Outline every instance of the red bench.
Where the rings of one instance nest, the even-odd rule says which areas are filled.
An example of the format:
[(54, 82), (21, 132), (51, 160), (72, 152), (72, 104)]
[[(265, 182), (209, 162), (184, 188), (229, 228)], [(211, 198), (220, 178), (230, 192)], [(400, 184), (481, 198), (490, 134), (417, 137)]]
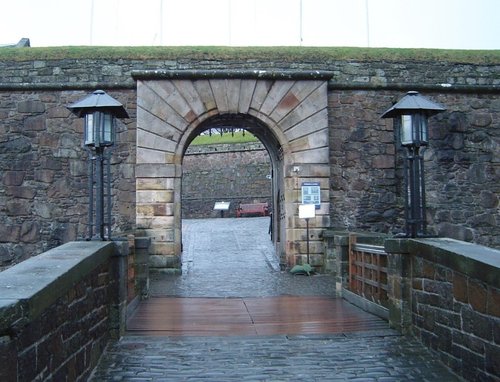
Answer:
[(268, 216), (269, 214), (269, 207), (267, 202), (265, 203), (256, 203), (242, 204), (240, 203), (238, 208), (236, 210), (236, 217), (241, 217), (244, 215), (249, 215)]

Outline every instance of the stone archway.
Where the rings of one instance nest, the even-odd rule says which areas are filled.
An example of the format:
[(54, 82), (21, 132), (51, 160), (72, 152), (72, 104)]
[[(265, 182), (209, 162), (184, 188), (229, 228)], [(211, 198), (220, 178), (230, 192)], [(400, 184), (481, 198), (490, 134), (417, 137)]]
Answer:
[(240, 119), (250, 118), (255, 121), (259, 135), (273, 137), (267, 140), (267, 145), (276, 145), (270, 151), (275, 173), (273, 181), (281, 213), (276, 216), (274, 224), (280, 227), (280, 240), (276, 244), (277, 253), (289, 267), (306, 260), (306, 237), (305, 222), (298, 218), (298, 206), (301, 202), (301, 186), (303, 182), (319, 182), (321, 189), (321, 207), (317, 212), (316, 218), (310, 220), (310, 253), (311, 263), (321, 268), (324, 263), (321, 232), (329, 226), (329, 141), (327, 107), (327, 82), (332, 74), (320, 72), (298, 72), (290, 73), (257, 71), (243, 72), (226, 72), (140, 71), (133, 74), (137, 82), (137, 152), (136, 175), (136, 221), (138, 233), (152, 238), (149, 250), (151, 268), (180, 268), (181, 242), (181, 193), (182, 159), (185, 151), (199, 130), (200, 125), (209, 120)]

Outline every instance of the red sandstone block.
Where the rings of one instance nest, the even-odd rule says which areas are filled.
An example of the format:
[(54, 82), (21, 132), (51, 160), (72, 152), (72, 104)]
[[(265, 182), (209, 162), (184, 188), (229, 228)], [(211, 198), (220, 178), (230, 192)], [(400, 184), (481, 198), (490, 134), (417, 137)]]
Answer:
[(467, 303), (468, 303), (467, 282), (467, 278), (463, 275), (459, 273), (455, 272), (454, 271), (453, 280), (453, 294), (455, 299), (460, 302)]
[(426, 278), (430, 279), (434, 279), (435, 275), (435, 272), (436, 264), (424, 260), (423, 267), (423, 277)]
[(487, 301), (487, 312), (488, 314), (496, 317), (500, 317), (500, 292), (499, 290), (495, 288), (490, 287), (488, 288)]
[(416, 290), (423, 290), (423, 279), (419, 278), (414, 278), (412, 281), (412, 288)]
[(469, 279), (468, 288), (468, 294), (469, 304), (478, 312), (483, 313), (487, 313), (487, 286), (484, 284), (471, 279)]

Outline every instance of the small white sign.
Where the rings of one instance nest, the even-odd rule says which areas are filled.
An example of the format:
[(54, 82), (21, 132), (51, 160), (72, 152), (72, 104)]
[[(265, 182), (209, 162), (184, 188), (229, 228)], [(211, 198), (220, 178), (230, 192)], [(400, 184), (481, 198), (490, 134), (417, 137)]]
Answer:
[(214, 209), (215, 210), (219, 210), (224, 211), (229, 209), (230, 203), (231, 202), (215, 202)]
[(305, 219), (310, 218), (314, 218), (316, 213), (316, 209), (314, 204), (303, 204), (299, 205), (299, 218), (303, 218)]

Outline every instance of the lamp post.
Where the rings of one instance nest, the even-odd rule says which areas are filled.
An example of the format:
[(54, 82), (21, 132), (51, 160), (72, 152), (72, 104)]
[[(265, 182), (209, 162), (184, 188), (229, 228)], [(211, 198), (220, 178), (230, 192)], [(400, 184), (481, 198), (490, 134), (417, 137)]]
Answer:
[(400, 128), (399, 135), (401, 145), (406, 148), (407, 154), (404, 167), (405, 189), (405, 205), (406, 237), (423, 237), (427, 235), (426, 228), (426, 207), (424, 173), (423, 151), (428, 144), (428, 117), (446, 110), (444, 107), (422, 96), (417, 91), (411, 91), (398, 102), (382, 114), (381, 118), (399, 118), (399, 124)]
[[(88, 239), (106, 240), (105, 227), (107, 225), (107, 239), (111, 240), (111, 194), (110, 171), (110, 155), (105, 153), (105, 148), (114, 146), (116, 137), (116, 129), (115, 118), (129, 118), (128, 114), (121, 103), (101, 90), (96, 90), (92, 94), (68, 107), (75, 115), (84, 119), (84, 145), (89, 152), (89, 228)], [(105, 202), (104, 193), (104, 167), (106, 163), (106, 194), (107, 218), (104, 217), (104, 206)], [(95, 214), (94, 211), (94, 194), (95, 196)]]

